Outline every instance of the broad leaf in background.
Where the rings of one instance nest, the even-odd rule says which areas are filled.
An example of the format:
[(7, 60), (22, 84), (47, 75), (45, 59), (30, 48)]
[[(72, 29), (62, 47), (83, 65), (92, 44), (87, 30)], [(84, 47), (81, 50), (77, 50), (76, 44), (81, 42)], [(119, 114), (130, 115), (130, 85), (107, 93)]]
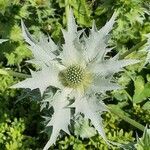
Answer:
[(145, 83), (144, 78), (141, 76), (137, 76), (135, 80), (134, 79), (134, 84), (135, 88), (133, 98), (133, 103), (139, 103), (145, 100), (149, 97), (150, 97), (150, 82)]
[(92, 15), (91, 7), (87, 2), (86, 0), (70, 0), (69, 3), (73, 8), (76, 19), (77, 17), (77, 22), (83, 26), (85, 26), (90, 27), (92, 24), (91, 13)]
[(145, 110), (150, 110), (150, 101), (148, 101), (141, 107)]

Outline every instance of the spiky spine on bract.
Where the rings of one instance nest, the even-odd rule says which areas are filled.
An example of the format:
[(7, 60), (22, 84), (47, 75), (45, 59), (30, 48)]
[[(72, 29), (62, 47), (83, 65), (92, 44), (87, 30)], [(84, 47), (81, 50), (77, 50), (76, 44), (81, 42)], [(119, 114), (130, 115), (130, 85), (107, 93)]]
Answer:
[[(95, 93), (100, 92), (104, 92), (110, 90), (115, 90), (121, 87), (115, 83), (111, 82), (113, 74), (120, 71), (124, 67), (128, 65), (137, 63), (139, 61), (133, 60), (116, 60), (116, 57), (105, 60), (106, 54), (112, 49), (107, 48), (107, 44), (106, 37), (111, 30), (115, 21), (116, 16), (115, 12), (107, 24), (98, 31), (94, 23), (88, 38), (84, 32), (82, 40), (79, 38), (84, 31), (77, 31), (77, 27), (72, 11), (70, 10), (67, 27), (67, 32), (66, 30), (62, 30), (64, 36), (65, 42), (63, 45), (63, 50), (58, 57), (55, 55), (55, 51), (59, 49), (57, 45), (54, 43), (50, 37), (49, 38), (41, 37), (39, 41), (33, 39), (22, 21), (22, 25), (23, 35), (25, 39), (29, 44), (34, 57), (30, 62), (40, 66), (41, 70), (37, 71), (38, 72), (31, 71), (32, 77), (25, 80), (11, 87), (14, 88), (27, 88), (34, 89), (39, 88), (42, 95), (48, 86), (55, 87), (59, 89), (53, 97), (53, 102), (51, 99), (43, 100), (46, 102), (50, 101), (50, 106), (54, 108), (54, 113), (52, 117), (47, 126), (53, 126), (52, 134), (50, 139), (44, 148), (46, 150), (55, 142), (60, 130), (62, 130), (69, 133), (68, 128), (69, 123), (70, 125), (70, 107), (75, 107), (76, 114), (82, 113), (86, 118), (90, 119), (92, 124), (105, 141), (107, 141), (103, 128), (102, 124), (102, 120), (101, 116), (102, 112), (107, 110), (106, 106), (95, 98)], [(80, 88), (71, 88), (71, 86), (63, 86), (66, 84), (62, 84), (58, 73), (62, 72), (72, 65), (78, 65), (85, 70), (91, 73), (92, 78), (88, 85), (84, 86), (84, 84), (81, 84)], [(74, 97), (75, 101), (71, 106), (67, 107), (69, 103), (68, 98)], [(59, 60), (55, 58), (61, 59), (61, 62), (56, 60)]]

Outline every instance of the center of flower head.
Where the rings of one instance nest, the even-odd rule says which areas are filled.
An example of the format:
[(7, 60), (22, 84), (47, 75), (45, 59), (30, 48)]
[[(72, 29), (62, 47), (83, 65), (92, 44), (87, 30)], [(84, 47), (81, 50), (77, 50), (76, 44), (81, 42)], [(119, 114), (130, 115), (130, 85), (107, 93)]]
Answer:
[(67, 87), (74, 88), (84, 87), (88, 85), (91, 80), (90, 80), (91, 78), (89, 72), (88, 73), (85, 69), (78, 65), (72, 65), (70, 66), (66, 69), (60, 72), (59, 74), (59, 78), (62, 84)]

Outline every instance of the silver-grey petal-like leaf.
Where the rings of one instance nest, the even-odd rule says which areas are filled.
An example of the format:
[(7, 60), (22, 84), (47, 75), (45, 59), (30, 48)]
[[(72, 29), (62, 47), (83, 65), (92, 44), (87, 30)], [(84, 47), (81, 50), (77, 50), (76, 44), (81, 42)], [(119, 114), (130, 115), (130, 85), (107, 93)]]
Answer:
[(96, 57), (101, 60), (106, 52), (110, 50), (108, 49), (107, 48), (107, 43), (106, 39), (107, 39), (106, 37), (111, 30), (115, 21), (116, 15), (116, 14), (115, 12), (109, 21), (108, 21), (104, 27), (102, 27), (98, 32), (96, 26), (93, 22), (93, 26), (92, 28), (89, 36), (86, 40), (85, 38), (85, 45), (86, 49), (85, 52), (86, 60), (89, 61), (94, 61), (92, 60), (97, 58)]
[(87, 97), (89, 98), (84, 97), (82, 98), (76, 98), (75, 102), (71, 105), (71, 107), (75, 107), (76, 114), (77, 113), (83, 113), (86, 118), (90, 119), (92, 124), (93, 124), (95, 128), (105, 141), (107, 142), (107, 141), (103, 127), (101, 115), (102, 112), (107, 110), (107, 109), (103, 102), (98, 101), (95, 97)]
[(53, 127), (51, 136), (49, 140), (45, 146), (43, 150), (48, 150), (48, 149), (51, 145), (55, 143), (60, 131), (62, 130), (69, 134), (68, 126), (70, 123), (70, 110), (67, 106), (69, 102), (68, 100), (67, 102), (67, 98), (68, 94), (72, 91), (69, 89), (70, 90), (66, 89), (65, 89), (60, 93), (56, 93), (56, 94), (53, 99), (54, 99), (52, 103), (50, 104), (52, 105), (54, 109), (54, 113), (50, 121), (47, 125), (47, 126), (51, 126)]
[[(69, 14), (67, 28), (67, 32), (66, 30), (62, 30), (65, 41), (65, 43), (63, 45), (62, 60), (63, 64), (67, 66), (71, 64), (75, 64), (80, 62), (78, 61), (82, 58), (80, 53), (78, 51), (75, 46), (76, 44), (74, 42), (78, 41), (75, 39), (78, 38), (77, 26), (75, 22), (75, 18), (74, 18), (72, 10), (70, 10)], [(79, 41), (77, 44), (80, 44)]]
[(8, 41), (8, 39), (0, 39), (0, 44), (4, 42)]
[(54, 43), (51, 38), (47, 39), (43, 36), (41, 36), (40, 41), (37, 41), (33, 38), (32, 37), (28, 30), (27, 29), (23, 21), (21, 21), (23, 36), (26, 41), (30, 46), (29, 47), (32, 52), (34, 56), (34, 59), (39, 61), (43, 61), (41, 62), (46, 63), (55, 58), (56, 58), (56, 57), (53, 52), (54, 50), (58, 49), (56, 45)]
[(13, 88), (30, 88), (31, 90), (39, 88), (42, 96), (47, 87), (52, 86), (56, 87), (61, 88), (61, 84), (59, 82), (58, 75), (58, 71), (60, 70), (58, 70), (52, 66), (53, 67), (43, 67), (41, 71), (39, 71), (35, 72), (30, 70), (31, 72), (32, 77), (30, 78), (25, 79), (25, 80), (18, 83), (10, 87)]
[(132, 59), (128, 59), (118, 60), (109, 59), (99, 63), (94, 63), (90, 65), (89, 64), (89, 69), (95, 74), (102, 76), (107, 76), (111, 75), (112, 76), (113, 74), (118, 72), (122, 70), (122, 68), (128, 66), (128, 65), (132, 65), (140, 62), (140, 61)]
[(106, 79), (101, 77), (102, 76), (96, 76), (93, 81), (93, 82), (87, 91), (87, 93), (91, 94), (94, 93), (101, 93), (112, 90), (117, 90), (123, 88), (121, 86), (116, 83), (111, 82), (110, 79)]

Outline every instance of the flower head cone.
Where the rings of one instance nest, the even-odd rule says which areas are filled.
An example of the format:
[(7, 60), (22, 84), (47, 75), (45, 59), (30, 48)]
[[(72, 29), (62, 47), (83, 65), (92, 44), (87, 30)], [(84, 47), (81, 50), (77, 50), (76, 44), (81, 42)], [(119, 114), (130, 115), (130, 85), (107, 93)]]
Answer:
[[(120, 86), (112, 81), (112, 77), (114, 73), (121, 71), (122, 68), (128, 65), (137, 63), (139, 61), (133, 60), (117, 60), (116, 57), (108, 59), (106, 59), (106, 54), (112, 50), (112, 48), (107, 48), (107, 35), (111, 30), (115, 21), (116, 16), (115, 12), (107, 24), (98, 31), (94, 23), (88, 37), (83, 31), (77, 31), (77, 27), (72, 11), (70, 10), (67, 27), (67, 30), (62, 30), (64, 38), (64, 44), (62, 45), (63, 51), (60, 51), (60, 55), (55, 55), (55, 51), (60, 48), (54, 43), (50, 37), (46, 38), (43, 36), (40, 37), (39, 41), (34, 40), (22, 21), (22, 25), (23, 35), (26, 41), (30, 46), (30, 48), (34, 56), (34, 60), (29, 61), (41, 67), (39, 71), (31, 71), (32, 77), (27, 79), (12, 86), (14, 88), (30, 88), (31, 90), (39, 88), (42, 96), (48, 86), (57, 87), (57, 91), (52, 98), (49, 98), (43, 102), (50, 101), (50, 107), (53, 107), (54, 112), (52, 117), (47, 125), (53, 127), (52, 133), (50, 139), (44, 148), (46, 150), (55, 142), (59, 134), (60, 130), (62, 130), (69, 134), (68, 127), (70, 123), (70, 108), (73, 107), (75, 108), (75, 114), (83, 114), (85, 118), (89, 119), (95, 128), (105, 141), (107, 141), (103, 128), (101, 115), (103, 111), (106, 111), (107, 109), (103, 102), (96, 100), (95, 93), (104, 92), (110, 90), (115, 90), (120, 88)], [(74, 98), (74, 103), (68, 107), (69, 103), (69, 99)]]

